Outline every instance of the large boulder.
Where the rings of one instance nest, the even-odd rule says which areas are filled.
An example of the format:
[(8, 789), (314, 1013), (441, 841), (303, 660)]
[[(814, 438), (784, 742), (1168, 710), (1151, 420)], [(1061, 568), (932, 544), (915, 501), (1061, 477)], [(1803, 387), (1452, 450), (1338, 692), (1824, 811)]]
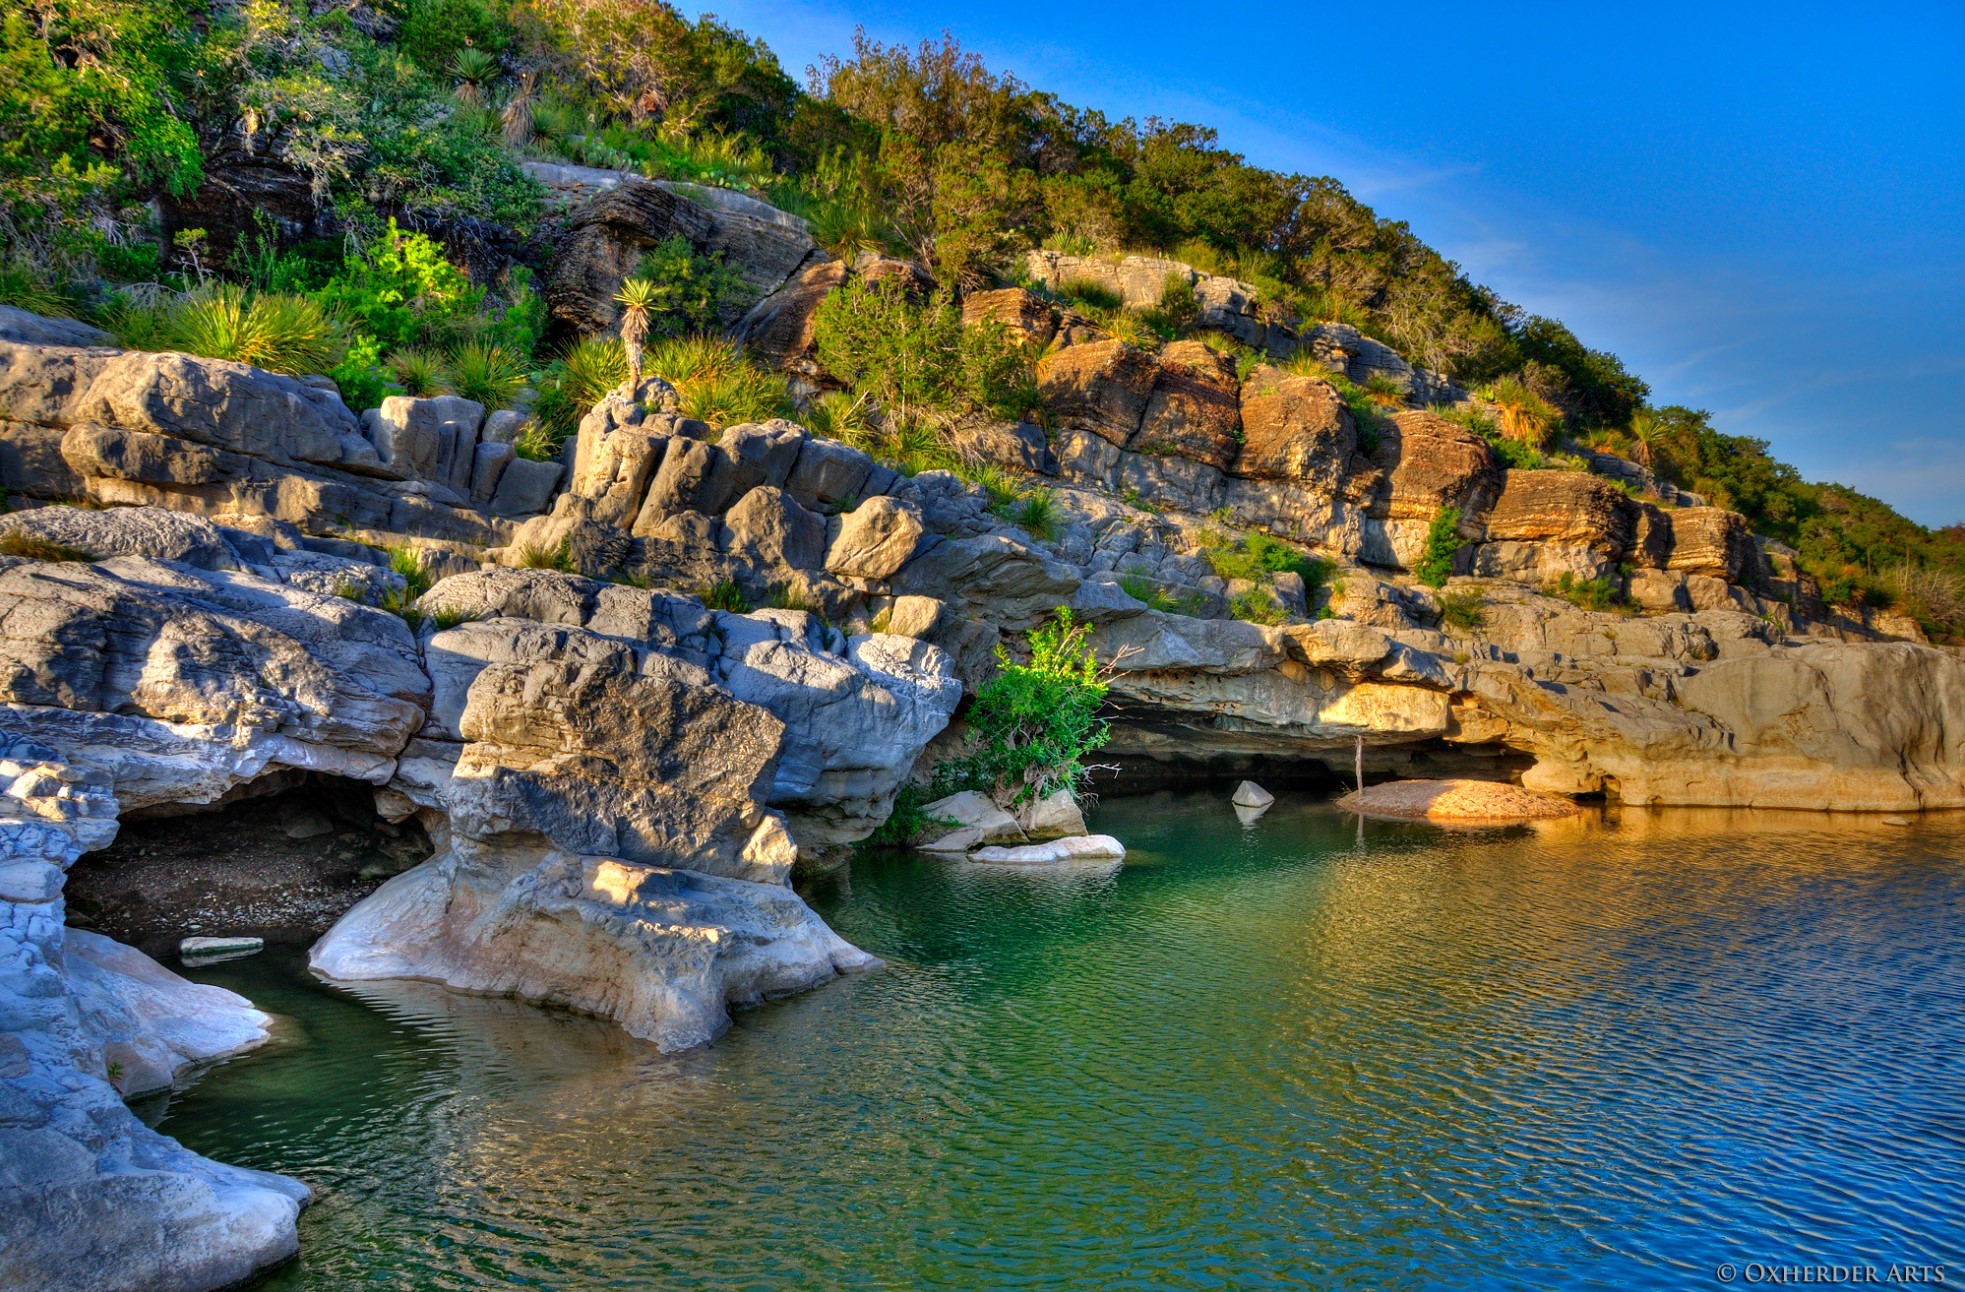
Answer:
[(309, 953), (314, 971), (336, 980), (427, 978), (456, 988), (565, 1006), (613, 1018), (629, 1033), (671, 1052), (711, 1042), (729, 1026), (731, 1007), (808, 989), (875, 961), (837, 936), (789, 889), (618, 859), (552, 852), (519, 855), (465, 845), (389, 881), (336, 925)]
[(1752, 583), (1758, 561), (1758, 550), (1746, 519), (1735, 512), (1713, 507), (1694, 507), (1669, 511), (1670, 554), (1664, 564), (1666, 569), (1721, 578), (1730, 583)]
[(899, 572), (913, 556), (926, 532), (917, 511), (889, 497), (876, 497), (868, 500), (841, 518), (838, 535), (832, 540), (825, 558), (825, 570), (835, 575), (885, 581)]
[(1179, 457), (1225, 471), (1235, 460), (1242, 437), (1234, 363), (1226, 356), (1199, 341), (1177, 341), (1165, 346), (1157, 357), (1158, 371), (1151, 396), (1141, 416), (1139, 430), (1127, 447), (1142, 455)]
[(430, 688), (403, 620), (338, 596), (316, 594), (251, 574), (120, 556), (91, 566), (0, 558), (0, 709), (6, 727), (63, 750), (71, 762), (100, 769), (126, 809), (164, 803), (209, 802), (238, 784), (278, 767), (325, 771), (378, 783), (389, 778), (395, 755), (421, 722)]
[(1042, 350), (1058, 332), (1057, 312), (1040, 297), (1022, 287), (1008, 287), (994, 290), (968, 293), (962, 301), (962, 318), (965, 326), (979, 326), (989, 321), (1003, 326), (1014, 339)]
[(365, 417), (365, 428), (382, 464), (402, 477), (442, 486), (460, 498), (469, 498), (477, 443), (485, 412), (484, 406), (459, 396), (446, 395), (430, 397), (389, 396)]
[(1585, 472), (1544, 470), (1534, 471), (1512, 470), (1504, 473), (1503, 488), (1486, 519), (1485, 536), (1488, 542), (1524, 542), (1588, 548), (1606, 558), (1614, 559), (1629, 551), (1635, 534), (1637, 511), (1627, 494), (1601, 477)]
[(1483, 515), (1501, 494), (1503, 475), (1498, 455), (1477, 433), (1436, 414), (1424, 411), (1394, 413), (1369, 460), (1384, 473), (1370, 500), (1369, 512), (1376, 519), (1429, 521), (1441, 508), (1456, 507), (1470, 523)]
[(1301, 483), (1318, 492), (1336, 493), (1358, 444), (1352, 413), (1334, 386), (1318, 377), (1298, 375), (1267, 365), (1256, 369), (1240, 387), (1240, 410), (1243, 444), (1232, 469), (1234, 475), (1255, 479), (1275, 479)]
[(1151, 356), (1120, 341), (1104, 341), (1072, 346), (1043, 358), (1037, 365), (1037, 380), (1055, 416), (1063, 427), (1088, 431), (1116, 446), (1125, 447), (1137, 432), (1155, 389), (1160, 369)]
[[(612, 300), (622, 281), (633, 274), (644, 252), (676, 236), (684, 237), (699, 253), (721, 255), (742, 277), (759, 298), (777, 290), (802, 266), (815, 249), (802, 221), (756, 200), (699, 185), (666, 184), (619, 175), (573, 212), (560, 239), (545, 286), (546, 299), (556, 316), (588, 333), (608, 330), (618, 322), (619, 306)], [(735, 315), (720, 321), (727, 325), (737, 322)]]
[(846, 282), (849, 268), (844, 262), (814, 253), (781, 287), (759, 300), (734, 327), (733, 333), (756, 357), (773, 366), (787, 368), (807, 359), (813, 350), (816, 312), (828, 293)]
[(792, 857), (767, 853), (784, 827), (761, 808), (774, 778), (784, 725), (767, 711), (734, 699), (701, 668), (659, 653), (642, 656), (624, 644), (598, 643), (586, 659), (564, 651), (558, 658), (489, 665), (472, 682), (459, 726), (466, 743), (447, 796), (454, 833), (489, 844), (532, 844), (768, 882), (784, 879)]

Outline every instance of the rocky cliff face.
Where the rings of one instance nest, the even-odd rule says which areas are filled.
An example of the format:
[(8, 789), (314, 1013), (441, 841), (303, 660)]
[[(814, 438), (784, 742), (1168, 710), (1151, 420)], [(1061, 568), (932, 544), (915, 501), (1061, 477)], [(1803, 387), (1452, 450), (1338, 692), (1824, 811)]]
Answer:
[[(529, 463), (510, 448), (521, 417), (453, 399), (393, 400), (359, 420), (319, 385), (186, 356), (124, 354), (59, 323), (0, 316), (0, 478), (20, 507), (0, 522), (0, 937), (0, 1239), (46, 1286), (219, 1287), (291, 1253), (303, 1186), (201, 1160), (135, 1122), (119, 1098), (262, 1039), (263, 1015), (185, 984), (131, 950), (64, 927), (63, 873), (131, 812), (214, 804), (304, 772), (364, 785), (384, 819), (420, 818), (438, 851), (350, 911), (312, 951), (316, 970), (339, 979), (419, 978), (590, 1010), (665, 1048), (711, 1040), (738, 1004), (810, 987), (870, 962), (824, 927), (787, 884), (798, 858), (873, 830), (1004, 643), (1069, 605), (1113, 666), (1119, 752), (1182, 763), (1261, 757), (1349, 764), (1360, 739), (1376, 771), (1449, 763), (1512, 768), (1529, 788), (1642, 802), (1891, 810), (1965, 805), (1965, 666), (1956, 654), (1808, 620), (1799, 585), (1729, 511), (1640, 501), (1599, 473), (1506, 470), (1484, 439), (1426, 409), (1405, 409), (1370, 436), (1315, 369), (1235, 365), (1198, 342), (1140, 351), (1018, 287), (972, 295), (964, 312), (1056, 345), (1038, 370), (1057, 417), (1054, 431), (978, 420), (954, 428), (964, 452), (1047, 481), (1056, 525), (1033, 535), (951, 473), (904, 475), (788, 421), (711, 430), (654, 379), (601, 400), (563, 463)], [(824, 260), (788, 225), (612, 185), (579, 228), (601, 277), (656, 223), (738, 247), (778, 284), (740, 327), (794, 369), (804, 362), (816, 303), (850, 275), (911, 275), (899, 262)], [(1143, 298), (1185, 281), (1213, 324), (1278, 358), (1307, 347), (1335, 371), (1442, 384), (1363, 339), (1268, 316), (1241, 286), (1161, 262), (1110, 266), (1114, 292)], [(1461, 512), (1453, 629), (1441, 594), (1405, 577), (1442, 507)], [(1257, 533), (1295, 539), (1332, 560), (1328, 583), (1218, 560)], [(383, 547), (417, 546), (441, 577), (402, 617), (377, 607), (408, 596)], [(1543, 592), (1564, 577), (1617, 584), (1634, 605), (1590, 612)], [(739, 613), (704, 606), (706, 589), (778, 608)], [(1031, 267), (1038, 279), (1106, 271), (1053, 258)], [(1258, 594), (1274, 624), (1232, 618)], [(569, 278), (564, 309), (593, 296)]]

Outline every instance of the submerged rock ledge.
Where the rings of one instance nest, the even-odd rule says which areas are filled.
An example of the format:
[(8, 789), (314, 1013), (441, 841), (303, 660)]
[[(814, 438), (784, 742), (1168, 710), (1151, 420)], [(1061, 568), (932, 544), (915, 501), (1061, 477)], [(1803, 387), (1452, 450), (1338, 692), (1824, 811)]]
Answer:
[(1575, 815), (1580, 810), (1573, 800), (1503, 783), (1467, 780), (1400, 780), (1349, 792), (1337, 800), (1336, 807), (1370, 817), (1400, 820), (1428, 820), (1444, 822), (1512, 822), (1562, 818)]

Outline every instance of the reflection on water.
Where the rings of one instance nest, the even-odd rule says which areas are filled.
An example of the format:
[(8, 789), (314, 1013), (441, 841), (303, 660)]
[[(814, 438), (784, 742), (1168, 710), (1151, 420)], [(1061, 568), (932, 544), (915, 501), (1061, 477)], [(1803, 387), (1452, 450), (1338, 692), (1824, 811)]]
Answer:
[(279, 1288), (1089, 1288), (1706, 1286), (1719, 1262), (1949, 1262), (1965, 1278), (1964, 820), (1934, 819), (1905, 830), (1854, 818), (1671, 812), (1464, 832), (1356, 822), (1323, 806), (1283, 803), (1249, 824), (1213, 796), (1111, 801), (1094, 822), (1134, 848), (1119, 875), (1028, 874), (902, 857), (863, 859), (812, 894), (823, 915), (888, 967), (746, 1013), (714, 1049), (665, 1057), (592, 1019), (408, 983), (331, 992), (275, 954), (197, 971), (293, 1018), (297, 1040), (219, 1069), (172, 1108), (162, 1127), (201, 1152), (306, 1178), (322, 1198), (303, 1218), (303, 1259), (267, 1284)]

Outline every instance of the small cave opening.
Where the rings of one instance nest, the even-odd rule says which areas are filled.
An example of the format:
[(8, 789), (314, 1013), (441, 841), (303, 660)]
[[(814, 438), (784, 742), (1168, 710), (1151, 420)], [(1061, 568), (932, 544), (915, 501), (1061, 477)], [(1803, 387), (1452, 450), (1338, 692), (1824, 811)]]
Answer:
[[(1094, 760), (1116, 765), (1116, 769), (1096, 772), (1090, 786), (1094, 793), (1110, 797), (1190, 790), (1229, 792), (1245, 778), (1273, 792), (1283, 790), (1336, 797), (1354, 787), (1356, 752), (1352, 745), (1294, 750), (1215, 747), (1185, 735), (1188, 740), (1155, 741), (1157, 748), (1096, 755)], [(1516, 783), (1535, 762), (1534, 756), (1493, 744), (1456, 744), (1437, 739), (1397, 744), (1365, 744), (1363, 763), (1367, 785), (1395, 779), (1438, 779), (1459, 778)]]
[(346, 911), (387, 880), (433, 855), (432, 841), (414, 816), (393, 824), (378, 814), (372, 785), (333, 775), (282, 770), (241, 785), (214, 803), (158, 807), (125, 814), (112, 846), (83, 856), (71, 868), (65, 889), (69, 923), (104, 934), (158, 957), (174, 951), (180, 938), (196, 935), (255, 935), (274, 943), (310, 944)]

